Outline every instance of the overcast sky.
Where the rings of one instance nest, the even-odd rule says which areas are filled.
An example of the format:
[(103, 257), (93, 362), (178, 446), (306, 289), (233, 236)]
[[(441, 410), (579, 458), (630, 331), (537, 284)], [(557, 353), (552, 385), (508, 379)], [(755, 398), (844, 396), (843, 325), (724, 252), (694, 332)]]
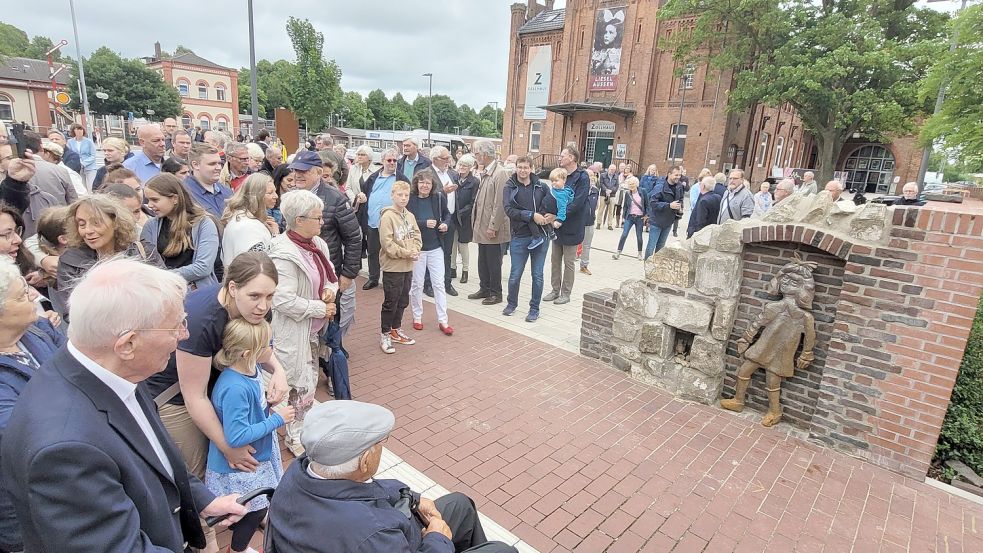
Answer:
[[(289, 16), (308, 19), (325, 36), (324, 53), (328, 59), (335, 59), (343, 72), (342, 88), (364, 94), (379, 87), (390, 96), (399, 91), (411, 102), (418, 94), (427, 94), (427, 80), (422, 73), (433, 72), (433, 94), (447, 94), (458, 103), (466, 103), (477, 109), (494, 100), (503, 108), (506, 88), (511, 0), (432, 0), (400, 1), (370, 0), (280, 0), (254, 2), (257, 60), (294, 59), (294, 52), (284, 27)], [(163, 49), (172, 52), (179, 43), (214, 63), (237, 68), (249, 66), (248, 18), (245, 0), (170, 0), (163, 2), (104, 0), (75, 0), (83, 57), (104, 45), (126, 57), (152, 56), (155, 41), (160, 41)], [(31, 37), (38, 34), (69, 41), (68, 54), (76, 57), (68, 0), (34, 0), (27, 9), (23, 4), (11, 10), (14, 0), (0, 0), (0, 20), (21, 28)]]
[[(504, 108), (509, 42), (510, 6), (515, 0), (279, 0), (254, 2), (257, 59), (295, 59), (285, 28), (287, 17), (308, 18), (325, 37), (324, 55), (337, 61), (343, 73), (342, 88), (364, 94), (378, 87), (390, 96), (399, 91), (411, 102), (418, 94), (427, 94), (427, 80), (422, 73), (433, 72), (434, 94), (446, 94), (477, 109), (495, 100)], [(152, 55), (155, 41), (160, 41), (163, 49), (172, 52), (179, 43), (216, 63), (237, 68), (249, 65), (247, 9), (245, 0), (170, 0), (163, 2), (105, 0), (75, 0), (83, 57), (104, 44), (128, 58)], [(32, 0), (29, 9), (14, 0), (0, 0), (0, 19), (24, 30), (30, 36), (43, 34), (55, 41), (66, 38), (70, 55), (76, 57), (68, 0)], [(918, 3), (949, 12), (958, 8), (959, 1), (950, 0), (928, 3), (924, 0)], [(558, 0), (555, 7), (562, 7), (565, 1)]]

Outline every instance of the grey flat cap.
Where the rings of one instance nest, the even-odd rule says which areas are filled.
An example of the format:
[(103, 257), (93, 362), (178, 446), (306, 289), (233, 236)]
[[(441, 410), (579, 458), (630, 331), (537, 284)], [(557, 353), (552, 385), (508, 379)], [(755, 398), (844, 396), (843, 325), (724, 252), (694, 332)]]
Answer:
[(316, 405), (306, 414), (301, 434), (301, 442), (310, 460), (325, 465), (340, 465), (356, 457), (386, 437), (391, 432), (396, 418), (391, 411), (379, 405), (349, 400), (333, 400)]

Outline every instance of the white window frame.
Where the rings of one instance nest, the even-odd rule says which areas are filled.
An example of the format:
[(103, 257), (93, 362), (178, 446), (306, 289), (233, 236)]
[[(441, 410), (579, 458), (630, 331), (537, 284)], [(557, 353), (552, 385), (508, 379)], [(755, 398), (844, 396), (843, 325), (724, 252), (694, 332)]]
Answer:
[(198, 93), (198, 99), (208, 99), (208, 87), (206, 86), (198, 85), (196, 86)]
[(772, 161), (772, 165), (775, 166), (780, 167), (782, 162), (782, 155), (784, 150), (785, 138), (781, 136), (776, 137), (774, 153)]
[(16, 119), (15, 113), (13, 105), (13, 99), (5, 94), (0, 94), (0, 106), (6, 106), (9, 110), (10, 118), (0, 117), (0, 121), (8, 122), (9, 123), (13, 123)]
[(199, 120), (199, 125), (204, 131), (211, 130), (211, 121), (209, 118), (205, 117), (201, 117)]
[[(678, 125), (679, 129), (675, 123), (670, 126), (669, 140), (667, 147), (667, 160), (677, 160), (682, 161), (683, 157), (685, 153), (686, 141), (688, 130), (688, 125), (684, 123)], [(674, 157), (677, 140), (680, 141), (681, 149), (679, 157)], [(680, 129), (683, 132), (677, 134)]]
[(758, 147), (757, 157), (756, 158), (755, 163), (757, 167), (763, 167), (764, 165), (770, 142), (770, 134), (766, 132), (762, 132)]
[(216, 100), (221, 101), (226, 101), (226, 90), (224, 86), (220, 85), (216, 85), (215, 89), (216, 93)]
[(215, 128), (218, 130), (227, 131), (229, 124), (227, 120), (219, 118), (221, 119), (216, 119), (215, 124)]
[(695, 65), (689, 62), (686, 66), (680, 78), (679, 85), (679, 90), (685, 89), (689, 90), (693, 89), (694, 83), (695, 69)]
[(795, 155), (795, 150), (797, 145), (796, 140), (792, 139), (794, 140), (790, 140), (790, 145), (788, 149), (786, 160), (786, 167), (792, 167), (794, 155)]
[(188, 97), (190, 93), (190, 86), (188, 83), (180, 82), (177, 85), (177, 89), (181, 97)]
[[(541, 143), (542, 123), (538, 121), (530, 123), (529, 134), (529, 152), (540, 152)], [(535, 145), (533, 144), (535, 139)]]

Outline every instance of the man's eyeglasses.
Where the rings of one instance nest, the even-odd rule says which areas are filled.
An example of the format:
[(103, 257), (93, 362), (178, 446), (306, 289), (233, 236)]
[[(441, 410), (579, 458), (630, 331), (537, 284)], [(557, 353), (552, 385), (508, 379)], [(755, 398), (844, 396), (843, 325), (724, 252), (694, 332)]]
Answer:
[(184, 331), (188, 329), (188, 316), (189, 315), (185, 314), (179, 326), (175, 328), (144, 328), (132, 329), (121, 332), (118, 336), (122, 336), (130, 332), (134, 332), (167, 331), (167, 332)]
[(312, 220), (316, 220), (320, 222), (323, 222), (323, 216), (311, 217), (303, 215), (300, 215), (299, 218), (309, 219)]
[(230, 158), (235, 159), (241, 162), (249, 162), (247, 161), (251, 158), (247, 157), (233, 156)]
[(395, 159), (387, 159), (383, 161), (386, 163), (395, 163), (398, 161)]
[(2, 233), (0, 233), (0, 238), (6, 240), (10, 240), (15, 234), (22, 239), (24, 230), (23, 226), (17, 226), (15, 228)]

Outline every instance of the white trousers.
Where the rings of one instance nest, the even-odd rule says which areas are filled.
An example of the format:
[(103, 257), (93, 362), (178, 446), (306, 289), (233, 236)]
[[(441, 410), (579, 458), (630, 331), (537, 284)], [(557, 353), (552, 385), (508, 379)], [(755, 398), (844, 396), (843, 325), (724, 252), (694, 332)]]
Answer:
[(428, 251), (421, 251), (419, 259), (415, 262), (412, 273), (412, 282), (410, 290), (410, 303), (414, 321), (422, 321), (423, 309), (423, 283), (426, 271), (430, 270), (430, 280), (433, 287), (438, 323), (447, 325), (448, 320), (446, 306), (446, 296), (444, 284), (444, 255), (441, 247)]

